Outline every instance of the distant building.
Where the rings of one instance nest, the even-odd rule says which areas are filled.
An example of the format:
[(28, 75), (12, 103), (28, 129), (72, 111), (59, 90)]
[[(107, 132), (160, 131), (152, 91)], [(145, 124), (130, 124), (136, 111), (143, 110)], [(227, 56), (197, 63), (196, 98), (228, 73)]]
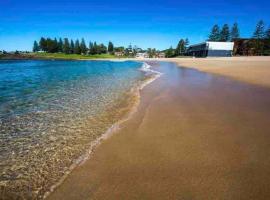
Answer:
[(120, 51), (122, 52), (115, 52), (114, 55), (118, 57), (124, 56), (124, 52)]
[(156, 57), (159, 58), (165, 58), (165, 53), (163, 52), (159, 52)]
[(188, 48), (187, 53), (187, 55), (195, 57), (231, 57), (233, 52), (234, 44), (234, 42), (213, 42), (207, 41), (199, 44), (193, 45), (192, 45)]
[(149, 54), (147, 53), (137, 53), (136, 56), (136, 58), (149, 58)]

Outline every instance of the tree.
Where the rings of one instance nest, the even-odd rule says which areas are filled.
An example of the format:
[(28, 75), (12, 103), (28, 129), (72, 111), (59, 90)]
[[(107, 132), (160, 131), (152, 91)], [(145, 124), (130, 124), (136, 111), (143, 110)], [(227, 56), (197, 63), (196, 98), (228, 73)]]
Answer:
[(93, 43), (91, 42), (89, 42), (89, 54), (93, 55), (94, 54), (93, 49)]
[(74, 50), (75, 48), (73, 40), (71, 38), (70, 47), (70, 53), (73, 54), (74, 54)]
[(253, 38), (256, 39), (263, 39), (265, 36), (264, 27), (265, 29), (263, 20), (261, 20), (257, 23), (256, 28), (253, 34)]
[(112, 42), (110, 41), (108, 44), (108, 51), (111, 55), (114, 51), (114, 46)]
[(265, 37), (266, 39), (270, 39), (270, 26), (265, 32)]
[(87, 49), (84, 38), (82, 38), (80, 45), (81, 52), (82, 54), (86, 54), (87, 53)]
[(70, 46), (68, 38), (64, 38), (63, 51), (65, 54), (69, 54), (70, 52)]
[(55, 40), (50, 39), (52, 38), (47, 38), (46, 41), (46, 46), (47, 52), (52, 53), (58, 52), (57, 51), (57, 47), (58, 47), (56, 38)]
[(225, 42), (229, 41), (230, 37), (229, 25), (228, 24), (224, 24), (220, 33), (220, 37), (219, 41)]
[(37, 42), (38, 41), (34, 41), (33, 50), (33, 52), (35, 52), (39, 51), (39, 46)]
[(94, 42), (92, 50), (93, 54), (93, 55), (98, 53), (98, 49), (97, 44), (98, 43)]
[(81, 46), (78, 39), (75, 41), (74, 52), (76, 54), (81, 54)]
[(61, 38), (60, 38), (58, 42), (58, 50), (59, 52), (63, 52), (63, 42)]
[(47, 42), (45, 38), (41, 37), (40, 42), (39, 40), (39, 45), (41, 50), (47, 52)]
[(58, 42), (56, 38), (55, 37), (53, 42), (54, 48), (54, 52), (58, 52), (59, 51), (58, 46)]
[(98, 54), (102, 54), (107, 52), (107, 47), (103, 44), (99, 44), (101, 45), (96, 45), (96, 53)]
[(188, 47), (189, 43), (189, 39), (187, 37), (185, 40), (185, 46)]
[(208, 42), (209, 41), (219, 41), (220, 39), (220, 30), (218, 25), (214, 25), (209, 36)]
[(171, 47), (165, 51), (165, 57), (170, 58), (170, 57), (174, 57), (175, 55), (174, 49)]
[(235, 38), (236, 39), (240, 38), (240, 34), (239, 30), (238, 25), (237, 23), (234, 23), (232, 28), (231, 31), (231, 40), (232, 42)]
[(185, 40), (181, 39), (179, 40), (181, 41), (179, 41), (175, 51), (175, 55), (177, 56), (182, 55), (185, 53)]
[(255, 53), (258, 55), (262, 55), (264, 50), (264, 42), (261, 40), (265, 38), (264, 24), (263, 20), (260, 20), (257, 24), (254, 32), (253, 35), (254, 40), (253, 45), (252, 45), (255, 50)]

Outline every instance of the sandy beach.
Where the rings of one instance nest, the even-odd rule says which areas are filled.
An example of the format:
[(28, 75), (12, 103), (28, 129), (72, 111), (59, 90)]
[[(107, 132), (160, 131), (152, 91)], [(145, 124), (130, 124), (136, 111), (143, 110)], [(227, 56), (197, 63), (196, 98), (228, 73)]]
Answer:
[[(198, 71), (193, 69), (177, 67), (174, 63), (167, 63), (149, 62), (155, 70), (164, 73), (161, 77), (145, 87), (141, 92), (141, 101), (136, 111), (130, 119), (122, 124), (120, 128), (113, 136), (106, 140), (97, 148), (91, 158), (73, 171), (67, 179), (47, 199), (144, 199), (235, 199), (239, 200), (256, 199), (270, 199), (270, 169), (270, 128), (269, 124), (270, 112), (270, 90), (266, 87), (261, 87), (257, 85), (269, 86), (269, 80), (267, 80), (269, 57), (260, 62), (252, 62), (247, 59), (236, 58), (234, 62), (227, 62), (227, 59), (196, 60), (188, 59), (169, 59), (185, 66), (194, 66), (200, 70), (233, 77), (237, 80)], [(243, 73), (244, 63), (250, 63), (248, 72)], [(217, 68), (213, 68), (219, 63), (223, 64)], [(254, 83), (258, 85), (249, 84), (244, 82)]]
[(270, 87), (270, 56), (260, 57), (252, 56), (254, 57), (239, 57), (217, 58), (178, 58), (160, 59), (162, 60), (175, 62), (180, 66), (188, 67), (196, 69), (201, 71), (206, 72), (212, 73), (225, 76), (249, 83), (256, 84), (262, 86)]

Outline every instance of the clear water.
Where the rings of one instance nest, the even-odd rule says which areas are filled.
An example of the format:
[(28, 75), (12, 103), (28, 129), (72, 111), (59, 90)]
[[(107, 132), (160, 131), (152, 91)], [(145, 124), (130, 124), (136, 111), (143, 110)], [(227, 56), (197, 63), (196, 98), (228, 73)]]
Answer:
[(131, 89), (139, 85), (146, 79), (147, 75), (141, 69), (143, 63), (132, 62), (88, 61), (13, 61), (0, 61), (0, 179), (1, 197), (10, 198), (39, 198), (63, 175), (79, 156), (85, 153), (91, 143), (128, 112), (133, 100)]

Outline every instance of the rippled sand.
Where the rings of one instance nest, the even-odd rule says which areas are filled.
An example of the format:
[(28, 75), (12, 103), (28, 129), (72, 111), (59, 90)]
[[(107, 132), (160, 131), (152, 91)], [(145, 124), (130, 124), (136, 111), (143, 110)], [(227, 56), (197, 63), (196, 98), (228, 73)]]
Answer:
[(96, 150), (92, 158), (76, 169), (70, 175), (63, 183), (48, 199), (156, 199), (199, 199), (226, 199), (261, 200), (270, 199), (270, 178), (267, 174), (270, 174), (270, 128), (269, 124), (270, 114), (270, 89), (246, 84), (226, 78), (189, 69), (176, 67), (175, 64), (165, 63), (152, 63), (158, 71), (164, 73), (161, 77), (141, 91), (141, 101), (137, 111), (130, 120), (121, 125), (121, 129), (109, 139), (104, 141)]

